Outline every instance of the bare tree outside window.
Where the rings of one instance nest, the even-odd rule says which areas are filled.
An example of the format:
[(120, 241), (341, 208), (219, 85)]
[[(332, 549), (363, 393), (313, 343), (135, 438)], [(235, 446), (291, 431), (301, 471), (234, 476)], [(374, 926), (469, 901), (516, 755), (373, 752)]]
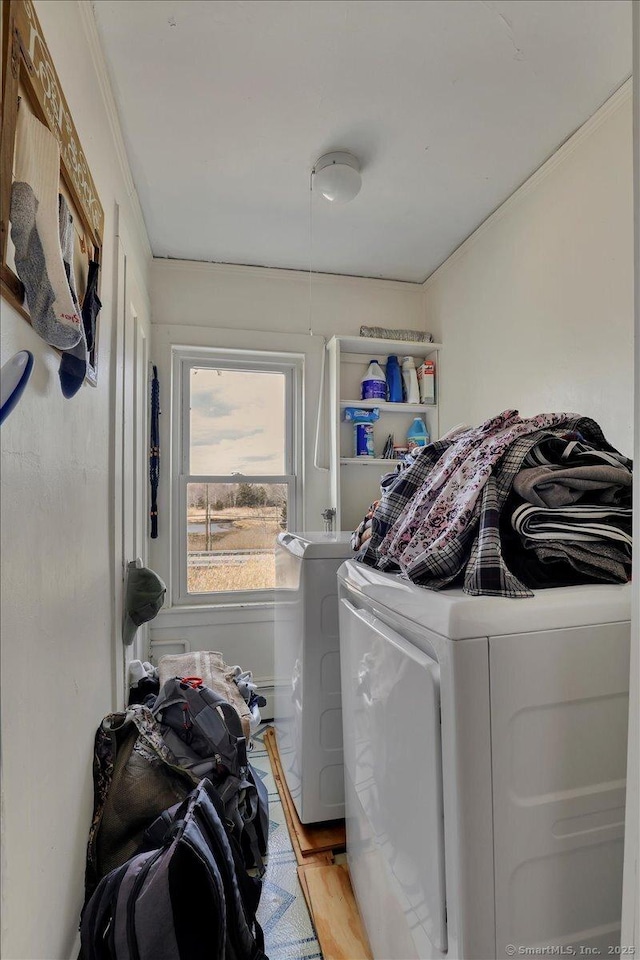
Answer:
[(292, 492), (290, 419), (286, 408), (288, 395), (287, 373), (280, 370), (240, 369), (227, 366), (218, 368), (190, 365), (188, 370), (189, 384), (189, 474), (186, 485), (186, 511), (187, 593), (197, 594), (268, 590), (275, 588), (275, 565), (274, 552), (276, 536), (286, 527)]

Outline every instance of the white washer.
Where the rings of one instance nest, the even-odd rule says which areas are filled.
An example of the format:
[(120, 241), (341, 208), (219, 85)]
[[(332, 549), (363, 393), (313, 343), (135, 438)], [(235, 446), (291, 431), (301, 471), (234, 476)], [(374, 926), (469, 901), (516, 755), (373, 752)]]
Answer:
[(344, 790), (337, 584), (337, 570), (344, 560), (353, 555), (350, 533), (284, 533), (279, 535), (276, 548), (276, 583), (278, 590), (275, 611), (275, 723), (282, 766), (300, 819), (305, 824), (344, 817)]
[(536, 591), (533, 599), (472, 598), (457, 590), (433, 592), (349, 560), (339, 570), (340, 620), (348, 861), (356, 896), (376, 960), (499, 958), (511, 956), (605, 955), (619, 944), (622, 874), (627, 732), (631, 585), (582, 586)]

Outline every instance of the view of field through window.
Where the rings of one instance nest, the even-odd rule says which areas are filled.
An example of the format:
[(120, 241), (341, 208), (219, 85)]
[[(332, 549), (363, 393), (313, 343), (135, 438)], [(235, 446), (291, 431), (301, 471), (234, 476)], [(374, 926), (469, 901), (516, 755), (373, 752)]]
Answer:
[[(286, 438), (285, 393), (285, 376), (280, 372), (227, 369), (192, 368), (190, 372), (190, 472), (192, 476), (216, 476), (216, 482), (188, 482), (187, 487), (187, 586), (189, 594), (269, 589), (275, 586), (275, 538), (287, 526), (287, 482), (272, 482), (275, 476), (284, 475)], [(270, 477), (266, 483), (260, 476)]]
[(286, 527), (287, 507), (287, 488), (285, 484), (241, 483), (188, 484), (187, 509), (188, 537), (187, 581), (189, 593), (266, 589), (275, 587), (275, 571), (274, 548), (276, 536)]

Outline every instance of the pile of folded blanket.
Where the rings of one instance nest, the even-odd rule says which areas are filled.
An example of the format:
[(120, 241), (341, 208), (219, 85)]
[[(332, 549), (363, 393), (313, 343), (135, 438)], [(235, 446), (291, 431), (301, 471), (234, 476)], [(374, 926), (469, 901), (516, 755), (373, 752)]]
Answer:
[(632, 481), (631, 462), (618, 452), (599, 449), (578, 439), (553, 438), (540, 441), (525, 457), (521, 471), (514, 478), (513, 490), (503, 514), (503, 549), (512, 569), (530, 587), (543, 587), (585, 582), (624, 582), (629, 579), (631, 570), (631, 509)]
[(381, 499), (369, 520), (371, 533), (361, 546), (358, 560), (383, 570), (398, 572), (414, 582), (436, 589), (460, 583), (469, 594), (514, 597), (531, 596), (531, 588), (595, 582), (627, 582), (631, 573), (631, 461), (613, 448), (606, 440), (597, 422), (575, 414), (552, 413), (524, 419), (514, 410), (507, 410), (476, 428), (461, 427), (423, 448), (410, 466), (383, 479)]

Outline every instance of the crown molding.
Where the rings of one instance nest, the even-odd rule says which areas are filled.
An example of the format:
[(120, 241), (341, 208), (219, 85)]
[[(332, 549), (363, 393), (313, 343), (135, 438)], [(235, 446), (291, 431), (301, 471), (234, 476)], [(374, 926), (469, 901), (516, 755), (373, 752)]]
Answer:
[(632, 77), (626, 80), (584, 124), (576, 131), (529, 177), (466, 238), (426, 279), (422, 285), (425, 291), (444, 273), (452, 266), (499, 221), (515, 206), (519, 204), (547, 178), (556, 168), (567, 160), (584, 141), (594, 134), (603, 123), (632, 99)]
[(187, 271), (221, 275), (240, 278), (253, 277), (277, 281), (293, 282), (308, 285), (311, 277), (313, 285), (332, 286), (341, 284), (354, 286), (365, 284), (387, 290), (393, 289), (405, 293), (419, 295), (424, 283), (349, 275), (302, 271), (293, 269), (236, 264), (214, 261), (186, 260), (175, 258), (154, 257), (153, 266), (164, 270)]
[(80, 21), (82, 25), (100, 88), (114, 147), (123, 179), (135, 231), (144, 251), (151, 261), (153, 256), (141, 206), (133, 178), (125, 145), (118, 111), (92, 5), (91, 0), (77, 0)]

